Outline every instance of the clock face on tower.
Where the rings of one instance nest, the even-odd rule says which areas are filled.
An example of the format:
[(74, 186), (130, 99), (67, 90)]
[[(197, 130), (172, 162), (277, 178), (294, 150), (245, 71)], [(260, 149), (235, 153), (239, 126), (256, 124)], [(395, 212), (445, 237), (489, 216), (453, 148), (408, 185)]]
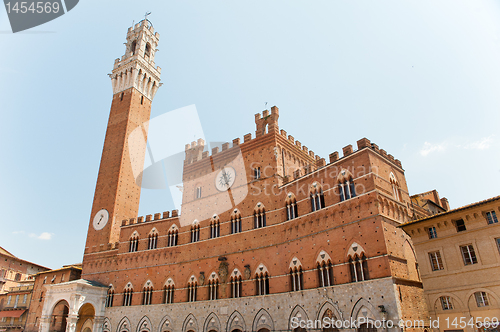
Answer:
[(101, 209), (101, 210), (97, 212), (93, 220), (93, 226), (95, 230), (100, 230), (105, 227), (105, 226), (107, 223), (109, 218), (109, 214), (107, 210), (105, 209)]
[(236, 176), (236, 173), (233, 167), (226, 166), (218, 173), (215, 179), (215, 185), (217, 190), (222, 191), (226, 191), (234, 184)]

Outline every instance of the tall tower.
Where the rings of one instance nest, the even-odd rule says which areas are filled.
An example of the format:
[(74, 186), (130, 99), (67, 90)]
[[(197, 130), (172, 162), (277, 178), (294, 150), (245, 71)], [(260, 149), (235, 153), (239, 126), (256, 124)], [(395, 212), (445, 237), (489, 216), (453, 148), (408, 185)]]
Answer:
[(86, 252), (91, 251), (97, 247), (118, 241), (121, 222), (125, 219), (136, 217), (138, 213), (141, 187), (141, 173), (144, 162), (146, 147), (146, 141), (152, 101), (157, 90), (161, 86), (160, 79), (161, 68), (155, 67), (154, 58), (159, 39), (159, 33), (155, 33), (151, 24), (148, 20), (144, 20), (128, 29), (125, 55), (115, 61), (113, 70), (110, 76), (112, 82), (113, 96), (101, 160), (96, 186), (86, 244)]

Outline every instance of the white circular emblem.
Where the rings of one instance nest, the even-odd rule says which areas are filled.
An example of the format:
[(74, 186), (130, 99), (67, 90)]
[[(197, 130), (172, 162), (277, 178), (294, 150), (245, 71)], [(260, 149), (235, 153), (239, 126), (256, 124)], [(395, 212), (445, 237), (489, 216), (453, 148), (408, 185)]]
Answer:
[(107, 223), (109, 218), (109, 214), (107, 210), (105, 209), (100, 209), (102, 210), (98, 211), (94, 217), (93, 222), (93, 226), (95, 230), (100, 230), (104, 228)]
[(215, 179), (215, 185), (218, 191), (226, 191), (234, 184), (236, 176), (236, 173), (233, 167), (226, 166), (218, 173)]

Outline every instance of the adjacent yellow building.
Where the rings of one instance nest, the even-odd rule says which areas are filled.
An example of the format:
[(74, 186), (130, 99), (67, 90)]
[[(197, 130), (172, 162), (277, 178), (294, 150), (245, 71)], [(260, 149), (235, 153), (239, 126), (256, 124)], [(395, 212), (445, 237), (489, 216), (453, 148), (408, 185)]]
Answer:
[(439, 331), (499, 331), (498, 322), (500, 315), (500, 195), (493, 198), (417, 220), (400, 225), (412, 238), (431, 318), (436, 323), (439, 319)]
[(0, 295), (0, 332), (10, 332), (23, 331), (25, 325), (27, 320), (28, 310), (30, 305), (33, 287), (33, 282), (26, 281), (21, 283), (16, 287), (11, 287), (9, 292)]

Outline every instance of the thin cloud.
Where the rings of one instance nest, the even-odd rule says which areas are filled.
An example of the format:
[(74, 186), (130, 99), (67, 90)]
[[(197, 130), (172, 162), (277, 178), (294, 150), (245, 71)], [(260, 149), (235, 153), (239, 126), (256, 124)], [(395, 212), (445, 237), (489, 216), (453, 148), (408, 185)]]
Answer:
[(30, 233), (28, 236), (32, 238), (36, 238), (42, 240), (51, 240), (53, 235), (54, 235), (53, 233), (43, 232), (39, 235), (38, 235), (34, 233)]
[(424, 147), (420, 150), (420, 154), (423, 156), (427, 156), (429, 154), (433, 152), (440, 152), (446, 150), (446, 143), (432, 144), (428, 142), (424, 142)]
[(25, 231), (14, 231), (11, 233), (16, 235), (19, 234), (25, 234)]
[(53, 234), (52, 233), (44, 232), (39, 236), (38, 235), (38, 239), (45, 240), (51, 240)]
[(474, 142), (468, 144), (464, 146), (465, 149), (484, 150), (488, 149), (492, 144), (494, 140), (493, 141), (493, 136), (495, 135), (490, 135), (492, 136), (482, 138), (481, 140)]
[(424, 142), (423, 147), (419, 150), (420, 155), (425, 157), (432, 153), (443, 152), (450, 148), (455, 149), (480, 150), (484, 150), (488, 149), (493, 145), (494, 141), (494, 135), (489, 135), (491, 136), (481, 138), (479, 140), (464, 144), (459, 144), (454, 142), (449, 144), (450, 140), (444, 141), (440, 143), (436, 143)]

